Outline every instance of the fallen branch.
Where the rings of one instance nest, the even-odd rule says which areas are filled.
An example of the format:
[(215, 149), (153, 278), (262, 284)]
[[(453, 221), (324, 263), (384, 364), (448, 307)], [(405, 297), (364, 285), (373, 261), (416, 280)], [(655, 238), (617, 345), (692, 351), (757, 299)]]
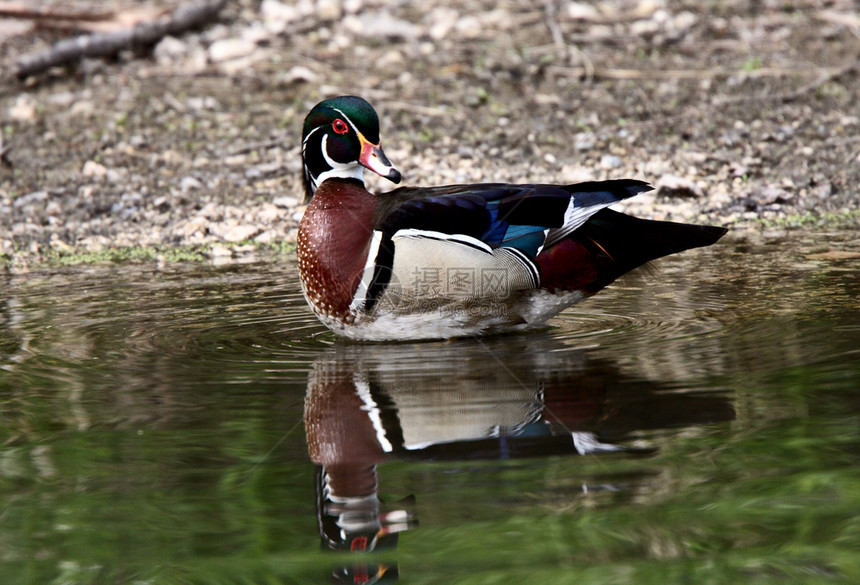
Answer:
[(150, 48), (166, 36), (179, 34), (214, 20), (226, 4), (226, 0), (201, 0), (179, 8), (168, 16), (115, 31), (85, 35), (63, 40), (44, 50), (23, 55), (17, 59), (14, 74), (20, 79), (45, 71), (52, 67), (64, 65), (86, 58), (113, 56), (126, 49), (141, 51)]
[(114, 11), (94, 9), (78, 9), (71, 7), (55, 6), (33, 7), (17, 2), (0, 2), (0, 17), (30, 20), (41, 20), (52, 21), (56, 20), (75, 21), (97, 21), (110, 19), (115, 15)]
[(547, 71), (567, 76), (615, 80), (686, 79), (698, 80), (741, 75), (752, 78), (767, 77), (779, 77), (797, 75), (799, 71), (793, 68), (761, 68), (748, 71), (742, 71), (723, 69), (676, 69), (654, 70), (595, 67), (570, 67), (549, 65)]
[(839, 78), (851, 72), (856, 69), (860, 68), (860, 58), (843, 66), (825, 73), (815, 80), (800, 87), (796, 90), (760, 96), (737, 96), (722, 98), (714, 101), (714, 105), (720, 106), (730, 104), (763, 101), (770, 101), (784, 103), (795, 101), (804, 97), (808, 94), (817, 90), (826, 84)]

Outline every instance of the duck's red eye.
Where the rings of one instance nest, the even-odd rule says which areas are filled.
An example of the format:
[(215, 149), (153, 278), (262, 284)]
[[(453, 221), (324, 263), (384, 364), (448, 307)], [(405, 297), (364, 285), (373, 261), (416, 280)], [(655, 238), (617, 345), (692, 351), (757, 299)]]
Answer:
[(334, 131), (338, 134), (346, 134), (349, 130), (348, 125), (341, 119), (336, 119), (332, 125)]

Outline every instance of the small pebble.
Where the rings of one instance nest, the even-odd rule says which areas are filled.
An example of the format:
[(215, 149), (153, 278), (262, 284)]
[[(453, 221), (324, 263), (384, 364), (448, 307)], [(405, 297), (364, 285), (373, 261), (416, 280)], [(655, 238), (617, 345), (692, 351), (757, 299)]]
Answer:
[(17, 97), (13, 105), (8, 108), (8, 115), (13, 120), (23, 122), (35, 122), (36, 118), (36, 101), (32, 96), (24, 94)]
[(575, 20), (580, 20), (587, 21), (599, 19), (600, 14), (597, 8), (593, 4), (582, 2), (571, 2), (567, 4), (566, 15), (568, 19)]
[(203, 188), (203, 184), (199, 180), (194, 177), (190, 176), (185, 176), (180, 181), (180, 190), (184, 193), (195, 190), (199, 190)]
[(596, 138), (593, 132), (581, 132), (574, 135), (573, 140), (575, 149), (581, 151), (591, 150), (596, 145)]
[(257, 44), (251, 40), (243, 38), (230, 38), (219, 40), (212, 43), (209, 48), (209, 58), (214, 63), (219, 63), (248, 56), (257, 49)]
[(107, 175), (107, 168), (103, 165), (92, 160), (87, 160), (84, 164), (81, 171), (82, 177), (102, 179)]
[(272, 199), (272, 203), (278, 207), (288, 209), (292, 208), (298, 205), (299, 201), (297, 198), (289, 196), (279, 196)]
[(620, 157), (613, 155), (603, 155), (600, 160), (600, 164), (601, 168), (606, 169), (612, 169), (621, 167), (623, 163)]

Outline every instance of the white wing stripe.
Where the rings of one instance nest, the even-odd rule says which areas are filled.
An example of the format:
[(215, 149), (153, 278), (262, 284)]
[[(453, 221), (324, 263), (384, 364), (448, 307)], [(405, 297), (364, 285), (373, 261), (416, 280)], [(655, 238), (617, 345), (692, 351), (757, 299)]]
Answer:
[(565, 212), (563, 226), (550, 231), (544, 246), (549, 246), (559, 241), (572, 233), (588, 221), (591, 217), (602, 209), (618, 203), (615, 201), (584, 207), (576, 207), (574, 197), (571, 197), (570, 202)]
[(480, 250), (489, 254), (493, 254), (490, 246), (476, 238), (462, 234), (449, 234), (428, 230), (423, 230), (410, 228), (398, 230), (393, 237), (427, 238), (436, 240), (449, 241), (466, 245)]
[(372, 235), (367, 257), (361, 280), (352, 301), (350, 305), (350, 310), (357, 312), (364, 308), (366, 301), (367, 293), (375, 271), (376, 261), (382, 237), (382, 232), (376, 229)]

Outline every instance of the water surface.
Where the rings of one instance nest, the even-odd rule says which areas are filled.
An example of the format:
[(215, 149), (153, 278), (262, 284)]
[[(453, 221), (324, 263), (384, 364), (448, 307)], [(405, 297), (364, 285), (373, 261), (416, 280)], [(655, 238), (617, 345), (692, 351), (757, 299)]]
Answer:
[[(713, 247), (663, 259), (560, 315), (548, 330), (518, 335), (428, 343), (361, 344), (336, 341), (305, 308), (291, 259), (280, 256), (227, 266), (135, 265), (63, 268), (0, 277), (0, 582), (5, 584), (316, 583), (324, 582), (505, 583), (859, 582), (860, 576), (860, 263), (854, 230), (770, 236), (732, 235)], [(328, 488), (371, 494), (359, 499), (326, 498)]]

